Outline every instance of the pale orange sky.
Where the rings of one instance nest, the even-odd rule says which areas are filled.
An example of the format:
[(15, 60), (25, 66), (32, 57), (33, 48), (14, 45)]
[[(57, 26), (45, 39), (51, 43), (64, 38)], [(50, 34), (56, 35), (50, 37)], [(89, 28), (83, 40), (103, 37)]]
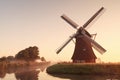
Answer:
[(106, 10), (105, 11), (100, 17), (97, 21), (93, 22), (95, 23), (87, 29), (90, 33), (97, 33), (96, 41), (104, 47), (107, 51), (105, 54), (101, 55), (97, 52), (95, 50), (95, 53), (99, 59), (100, 57), (102, 61), (107, 62), (120, 62), (120, 42), (119, 44), (120, 38), (120, 9), (120, 0), (58, 0), (22, 0), (18, 1), (14, 0), (2, 0), (4, 1), (0, 1), (0, 38), (1, 36), (0, 43), (0, 57), (5, 56), (11, 55), (15, 55), (17, 53), (21, 50), (30, 46), (38, 46), (40, 52), (40, 56), (44, 56), (47, 60), (60, 61), (65, 60), (70, 61), (73, 53), (74, 48), (74, 44), (75, 43), (71, 42), (65, 47), (61, 53), (57, 55), (55, 51), (58, 47), (62, 45), (66, 39), (76, 31), (68, 24), (63, 20), (59, 17), (63, 14), (65, 14), (73, 20), (78, 24), (82, 26), (93, 14), (103, 6)]

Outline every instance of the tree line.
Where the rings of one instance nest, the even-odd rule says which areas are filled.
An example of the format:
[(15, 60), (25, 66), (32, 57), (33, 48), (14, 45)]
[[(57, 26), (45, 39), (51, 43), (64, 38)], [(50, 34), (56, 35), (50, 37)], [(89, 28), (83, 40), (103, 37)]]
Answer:
[(39, 50), (37, 46), (32, 46), (34, 47), (29, 47), (18, 52), (15, 56), (16, 57), (12, 56), (4, 57), (0, 58), (0, 61), (11, 60), (20, 60), (31, 61), (35, 61), (37, 59), (41, 59), (41, 61), (46, 61), (44, 57), (42, 57), (40, 58), (39, 54)]

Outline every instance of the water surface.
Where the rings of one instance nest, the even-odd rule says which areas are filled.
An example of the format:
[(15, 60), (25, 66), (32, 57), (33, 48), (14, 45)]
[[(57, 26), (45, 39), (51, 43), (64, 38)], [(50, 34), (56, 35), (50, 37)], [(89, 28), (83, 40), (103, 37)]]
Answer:
[(51, 75), (46, 73), (46, 67), (49, 66), (45, 64), (45, 65), (38, 66), (36, 67), (37, 66), (33, 67), (27, 67), (15, 69), (10, 69), (6, 71), (7, 70), (1, 70), (0, 73), (0, 80), (120, 80), (120, 75), (101, 75), (103, 76), (99, 75), (73, 75), (61, 74), (57, 74)]

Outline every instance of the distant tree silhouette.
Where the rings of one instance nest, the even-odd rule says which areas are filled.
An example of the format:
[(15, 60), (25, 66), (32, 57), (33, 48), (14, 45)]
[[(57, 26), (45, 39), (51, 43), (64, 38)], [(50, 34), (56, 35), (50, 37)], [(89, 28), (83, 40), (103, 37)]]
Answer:
[(15, 55), (15, 58), (18, 59), (29, 61), (29, 60), (33, 61), (41, 57), (39, 57), (39, 52), (38, 47), (34, 46), (35, 47), (30, 47), (23, 50), (22, 50)]
[(0, 61), (6, 61), (7, 59), (7, 57), (3, 56), (4, 57), (0, 58)]
[(39, 58), (42, 60), (40, 61), (45, 61), (47, 60), (43, 57)]
[(12, 61), (14, 60), (14, 56), (9, 56), (8, 55), (7, 60)]

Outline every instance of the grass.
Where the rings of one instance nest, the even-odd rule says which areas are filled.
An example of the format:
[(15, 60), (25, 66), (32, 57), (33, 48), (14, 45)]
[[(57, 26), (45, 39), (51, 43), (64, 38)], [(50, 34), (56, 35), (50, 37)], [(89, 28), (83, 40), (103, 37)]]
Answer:
[(90, 64), (86, 63), (88, 64), (83, 63), (85, 64), (81, 63), (75, 63), (77, 64), (73, 63), (60, 63), (58, 64), (53, 65), (49, 67), (48, 67), (46, 71), (48, 72), (46, 73), (53, 74), (85, 74), (86, 75), (87, 74), (94, 75), (98, 74), (96, 75), (102, 75), (106, 74), (104, 75), (109, 74), (113, 75), (116, 74), (120, 74), (120, 64), (111, 64), (113, 63), (109, 64), (105, 63), (107, 64), (103, 63), (105, 64)]

